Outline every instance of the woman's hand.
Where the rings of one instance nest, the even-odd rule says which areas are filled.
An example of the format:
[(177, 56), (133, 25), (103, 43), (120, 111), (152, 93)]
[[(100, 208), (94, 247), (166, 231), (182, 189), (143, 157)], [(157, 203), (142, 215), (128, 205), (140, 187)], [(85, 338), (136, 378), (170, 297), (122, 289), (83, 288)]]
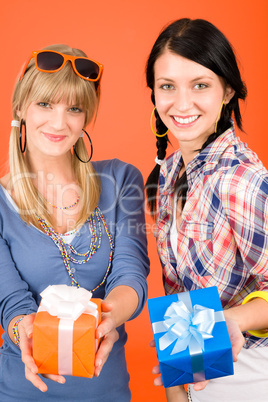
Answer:
[[(229, 310), (226, 310), (225, 315), (226, 322), (229, 335), (232, 347), (233, 360), (235, 363), (238, 359), (238, 355), (242, 348), (245, 342), (244, 336), (241, 332), (238, 324), (235, 320), (230, 318), (226, 312)], [(202, 381), (197, 383), (193, 386), (195, 391), (202, 390), (205, 388), (209, 381), (207, 379), (206, 381)]]
[[(183, 385), (181, 386), (177, 386), (165, 389), (166, 394), (167, 402), (188, 402), (188, 397)], [(162, 379), (161, 376), (156, 377), (154, 381), (154, 386), (159, 386), (163, 385)], [(158, 365), (153, 368), (153, 374), (160, 374), (160, 368), (159, 365)], [(153, 340), (148, 344), (152, 347), (155, 347), (155, 341)]]
[[(156, 374), (160, 375), (154, 379), (154, 385), (157, 386), (161, 386), (163, 385), (163, 381), (162, 381), (160, 369), (159, 365), (155, 366), (154, 366), (152, 371), (154, 375), (155, 374)], [(196, 383), (194, 386), (194, 388), (197, 392), (197, 390), (201, 390), (205, 388), (209, 381), (207, 380)], [(155, 341), (153, 340), (148, 344), (152, 347), (155, 347)], [(172, 395), (170, 401), (176, 401), (176, 399), (172, 399), (176, 397)], [(166, 390), (167, 401), (169, 401), (168, 397), (168, 393)], [(186, 402), (188, 399), (187, 397)], [(179, 402), (179, 399), (178, 400)], [(183, 399), (182, 400), (183, 402)]]
[(94, 375), (98, 376), (112, 349), (115, 342), (120, 338), (116, 328), (125, 323), (133, 314), (137, 308), (139, 299), (135, 290), (129, 286), (119, 285), (111, 290), (104, 301), (102, 303), (102, 320), (96, 331), (96, 339), (102, 339), (95, 359), (95, 371)]
[[(26, 379), (30, 381), (33, 385), (43, 392), (47, 392), (47, 386), (38, 375), (38, 369), (33, 358), (32, 353), (32, 343), (33, 325), (35, 314), (32, 314), (25, 316), (18, 326), (18, 331), (20, 339), (21, 358), (23, 363), (25, 364), (25, 375)], [(65, 383), (65, 378), (59, 375), (49, 374), (45, 374), (42, 376), (51, 379), (49, 380), (55, 381), (62, 384)]]
[(112, 349), (114, 344), (118, 339), (119, 335), (116, 329), (116, 323), (113, 317), (112, 312), (113, 308), (112, 303), (102, 302), (102, 319), (96, 331), (96, 338), (101, 340), (98, 350), (96, 354), (95, 363), (95, 367), (94, 376), (98, 377)]
[(180, 386), (175, 386), (170, 388), (166, 388), (165, 390), (167, 402), (188, 402), (188, 398), (186, 390), (185, 390), (183, 385), (178, 385)]
[[(154, 385), (157, 386), (162, 386), (163, 384), (162, 380), (161, 375), (158, 374), (160, 374), (160, 369), (159, 365), (157, 365), (153, 367), (152, 373), (157, 375), (160, 375), (159, 376), (154, 379)], [(151, 347), (155, 347), (155, 342), (156, 341), (152, 340), (149, 342), (149, 346)]]
[(238, 359), (238, 355), (240, 352), (245, 342), (245, 339), (240, 329), (238, 324), (235, 320), (230, 318), (226, 313), (225, 316), (228, 331), (230, 339), (232, 346), (233, 360), (235, 363)]

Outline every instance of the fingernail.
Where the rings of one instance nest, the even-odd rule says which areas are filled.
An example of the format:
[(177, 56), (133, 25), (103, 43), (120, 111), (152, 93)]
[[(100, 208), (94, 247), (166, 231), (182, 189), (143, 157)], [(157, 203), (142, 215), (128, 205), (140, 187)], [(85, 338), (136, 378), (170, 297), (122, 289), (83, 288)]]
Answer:
[(65, 383), (65, 379), (61, 378), (58, 380), (58, 383), (63, 384)]
[(98, 364), (98, 366), (99, 368), (102, 364), (102, 360), (100, 360)]

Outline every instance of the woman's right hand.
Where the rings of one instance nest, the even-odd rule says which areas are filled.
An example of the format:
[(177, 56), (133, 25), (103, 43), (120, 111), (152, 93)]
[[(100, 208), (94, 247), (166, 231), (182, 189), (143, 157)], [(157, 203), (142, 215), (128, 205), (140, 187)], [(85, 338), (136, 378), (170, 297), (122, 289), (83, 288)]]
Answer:
[[(33, 358), (32, 353), (32, 345), (33, 325), (35, 314), (31, 314), (25, 316), (18, 325), (18, 331), (20, 340), (21, 358), (25, 366), (25, 375), (26, 379), (30, 381), (36, 388), (43, 392), (47, 392), (47, 386), (42, 380), (38, 374), (38, 368)], [(48, 374), (43, 374), (42, 376), (51, 380), (57, 382), (61, 384), (65, 383), (65, 379), (62, 375)]]
[[(165, 390), (167, 402), (188, 402), (188, 398), (187, 394), (183, 385), (180, 385), (169, 388), (166, 388)], [(155, 386), (159, 386), (163, 385), (159, 364), (158, 366), (153, 367), (153, 374), (155, 374), (159, 375), (159, 376), (155, 378), (154, 383)], [(150, 347), (155, 347), (155, 341), (153, 340), (149, 343)]]
[(188, 402), (188, 398), (186, 390), (185, 390), (183, 385), (178, 385), (180, 386), (176, 386), (169, 388), (167, 388), (165, 389), (167, 402)]
[(101, 341), (95, 357), (95, 367), (94, 376), (98, 377), (104, 365), (107, 360), (115, 342), (119, 339), (119, 335), (116, 329), (116, 324), (112, 317), (111, 313), (114, 307), (109, 303), (102, 301), (102, 319), (96, 331), (96, 338)]

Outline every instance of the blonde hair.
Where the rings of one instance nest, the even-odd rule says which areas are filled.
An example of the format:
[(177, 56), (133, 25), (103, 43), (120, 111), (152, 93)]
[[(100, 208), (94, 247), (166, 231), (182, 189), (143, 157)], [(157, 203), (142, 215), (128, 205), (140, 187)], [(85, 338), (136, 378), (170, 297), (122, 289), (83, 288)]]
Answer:
[[(64, 98), (67, 103), (73, 102), (84, 110), (86, 114), (84, 128), (96, 118), (99, 102), (99, 96), (100, 90), (96, 91), (94, 83), (83, 79), (76, 75), (69, 61), (60, 71), (53, 73), (47, 73), (38, 71), (35, 67), (34, 60), (31, 59), (23, 78), (16, 84), (12, 100), (13, 118), (19, 120), (17, 111), (20, 111), (21, 118), (25, 114), (31, 102), (39, 100), (50, 103), (59, 102)], [(47, 207), (47, 201), (34, 185), (33, 180), (35, 178), (30, 171), (29, 164), (27, 160), (27, 148), (24, 156), (20, 149), (19, 128), (12, 127), (9, 148), (10, 179), (10, 189), (14, 195), (22, 219), (26, 222), (39, 227), (37, 215), (40, 216), (53, 226), (50, 214)], [(73, 152), (72, 157), (72, 164), (74, 173), (81, 190), (80, 203), (82, 206), (79, 218), (76, 223), (76, 227), (83, 224), (96, 207), (99, 199), (100, 189), (100, 181), (91, 163), (81, 163)], [(66, 45), (52, 45), (44, 49), (54, 50), (71, 55), (86, 57), (85, 53), (78, 49), (73, 49)], [(86, 161), (89, 159), (86, 147), (82, 138), (79, 138), (75, 145), (76, 152), (82, 160)]]

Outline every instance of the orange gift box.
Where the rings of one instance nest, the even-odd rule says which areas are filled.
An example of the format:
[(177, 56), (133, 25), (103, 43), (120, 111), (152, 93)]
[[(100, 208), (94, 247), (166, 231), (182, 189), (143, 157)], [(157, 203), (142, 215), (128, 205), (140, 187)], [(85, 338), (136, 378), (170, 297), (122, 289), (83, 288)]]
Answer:
[[(101, 315), (101, 299), (90, 299), (90, 302), (94, 303), (97, 307), (95, 315), (88, 313), (82, 313), (76, 320), (66, 320), (50, 314), (46, 311), (38, 311), (35, 318), (33, 328), (33, 357), (38, 368), (38, 372), (44, 374), (55, 374), (68, 375), (92, 378), (94, 373), (94, 366), (95, 356), (98, 344), (95, 337), (96, 328), (100, 321)], [(67, 328), (62, 327), (62, 322), (67, 322)], [(59, 344), (59, 339), (63, 343)], [(67, 362), (67, 370), (66, 367), (66, 360)]]

